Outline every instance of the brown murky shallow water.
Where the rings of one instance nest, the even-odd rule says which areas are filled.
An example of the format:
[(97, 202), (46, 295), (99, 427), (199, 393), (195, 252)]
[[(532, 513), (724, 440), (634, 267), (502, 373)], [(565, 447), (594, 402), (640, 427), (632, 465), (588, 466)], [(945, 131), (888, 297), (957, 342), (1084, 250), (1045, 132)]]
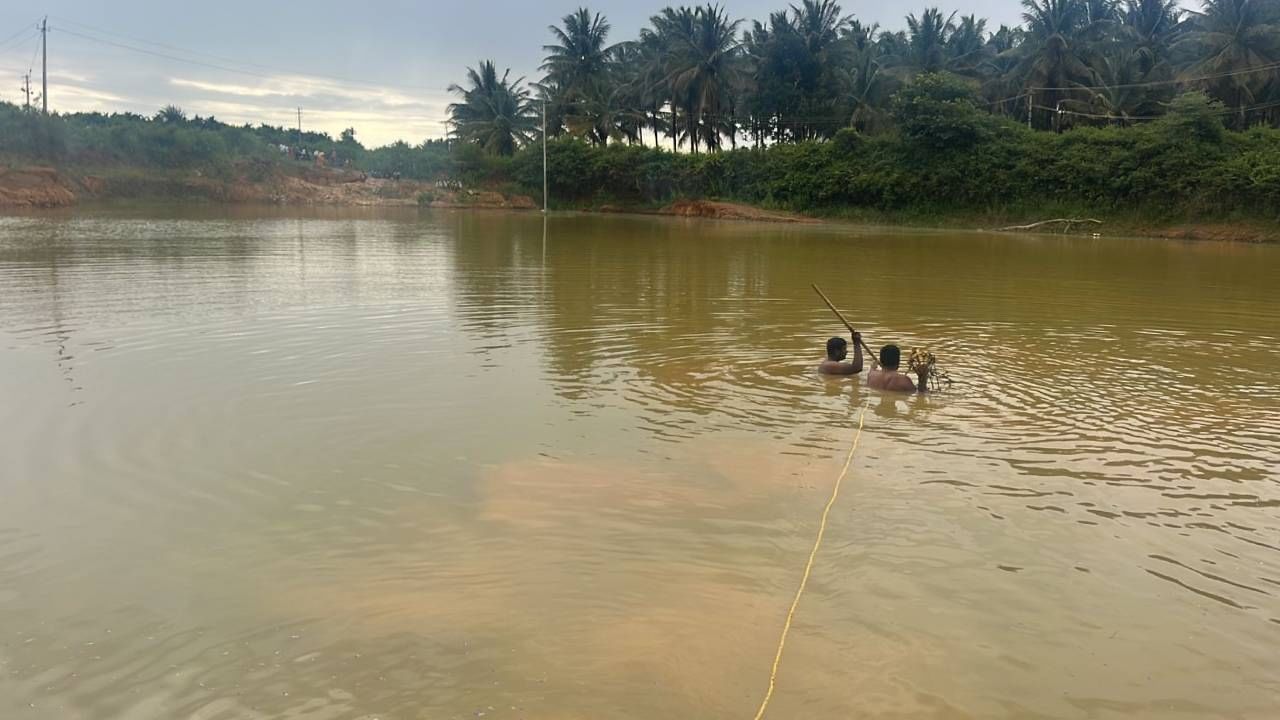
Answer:
[[(861, 407), (869, 421), (788, 645), (770, 718), (1276, 718), (1280, 709), (1280, 247), (789, 227), (614, 217), (511, 215), (130, 209), (0, 218), (0, 717), (8, 719), (751, 718), (763, 694), (778, 634)], [(928, 344), (962, 383), (946, 395), (895, 398), (813, 373), (824, 340), (839, 329), (808, 287), (820, 282), (877, 343)]]

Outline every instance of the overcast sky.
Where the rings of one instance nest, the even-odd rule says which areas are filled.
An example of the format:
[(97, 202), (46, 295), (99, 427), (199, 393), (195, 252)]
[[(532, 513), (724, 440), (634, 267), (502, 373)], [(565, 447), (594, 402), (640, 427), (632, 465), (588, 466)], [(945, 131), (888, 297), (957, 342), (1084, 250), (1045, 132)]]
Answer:
[[(374, 146), (402, 139), (413, 142), (442, 135), (448, 84), (461, 80), (467, 66), (489, 57), (518, 75), (536, 76), (542, 46), (550, 40), (546, 27), (578, 6), (574, 2), (548, 3), (511, 0), (426, 2), (381, 0), (360, 3), (317, 0), (304, 4), (235, 0), (202, 3), (144, 2), (137, 0), (53, 0), (42, 5), (0, 2), (0, 99), (21, 103), (21, 78), (34, 59), (35, 85), (39, 82), (38, 40), (32, 30), (40, 13), (49, 13), (50, 108), (62, 111), (131, 111), (150, 115), (167, 103), (177, 104), (190, 114), (213, 115), (225, 121), (294, 126), (297, 107), (302, 106), (304, 127), (334, 133), (353, 125), (364, 144)], [(606, 15), (613, 25), (612, 42), (631, 38), (665, 2), (597, 0), (587, 6)], [(846, 0), (845, 9), (861, 19), (899, 30), (906, 12), (920, 9), (882, 1)], [(992, 26), (1019, 22), (1019, 0), (967, 0), (954, 8), (989, 18)], [(787, 0), (737, 0), (725, 4), (736, 18), (763, 19)], [(108, 44), (104, 40), (152, 52), (147, 54)]]

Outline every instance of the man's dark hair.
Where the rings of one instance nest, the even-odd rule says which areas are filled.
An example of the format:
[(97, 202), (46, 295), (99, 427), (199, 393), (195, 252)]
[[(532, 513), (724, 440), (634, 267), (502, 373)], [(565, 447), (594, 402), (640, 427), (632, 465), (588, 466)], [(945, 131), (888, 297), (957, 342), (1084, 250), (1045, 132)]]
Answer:
[(827, 352), (828, 358), (834, 360), (838, 359), (841, 353), (846, 351), (848, 343), (845, 339), (838, 337), (834, 337), (829, 340), (827, 344)]
[(899, 368), (901, 357), (901, 351), (899, 347), (895, 345), (885, 345), (880, 352), (880, 364), (887, 369), (894, 370)]

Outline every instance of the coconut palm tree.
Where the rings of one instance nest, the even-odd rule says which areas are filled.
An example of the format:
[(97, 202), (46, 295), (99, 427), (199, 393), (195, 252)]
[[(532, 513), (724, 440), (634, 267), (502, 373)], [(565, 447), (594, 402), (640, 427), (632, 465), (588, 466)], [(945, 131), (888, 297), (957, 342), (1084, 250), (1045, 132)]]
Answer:
[(1176, 48), (1197, 58), (1184, 69), (1184, 77), (1191, 79), (1209, 77), (1204, 80), (1194, 80), (1194, 85), (1200, 87), (1235, 111), (1233, 121), (1235, 127), (1244, 128), (1250, 121), (1249, 106), (1257, 102), (1277, 83), (1280, 73), (1276, 66), (1280, 61), (1280, 4), (1274, 0), (1203, 0), (1202, 10), (1191, 13), (1190, 26), (1186, 36), (1178, 42)]
[(843, 15), (841, 6), (833, 0), (802, 0), (801, 5), (790, 5), (792, 25), (804, 40), (807, 51), (814, 56), (822, 56), (829, 52), (837, 43), (852, 21), (852, 16)]
[(906, 56), (909, 51), (910, 41), (906, 31), (899, 30), (895, 32), (883, 31), (877, 34), (875, 42), (886, 61), (898, 62), (902, 58)]
[(989, 37), (977, 74), (981, 80), (980, 94), (987, 102), (987, 108), (994, 113), (1025, 118), (1026, 106), (1023, 90), (1022, 78), (1018, 76), (1017, 71), (1022, 59), (1020, 48), (1024, 37), (1024, 32), (1021, 27), (1015, 28), (1003, 25)]
[(667, 121), (673, 152), (677, 151), (682, 135), (688, 128), (688, 124), (680, 115), (688, 104), (680, 101), (679, 94), (673, 83), (674, 69), (676, 65), (675, 55), (679, 47), (687, 44), (696, 32), (697, 13), (693, 8), (682, 6), (677, 9), (668, 6), (650, 19), (651, 33), (656, 39), (657, 46), (661, 48), (660, 55), (656, 57), (654, 87), (665, 94), (664, 100), (670, 110)]
[(1120, 0), (1083, 0), (1085, 8), (1085, 13), (1089, 23), (1094, 24), (1114, 24), (1120, 22)]
[(544, 84), (553, 84), (560, 89), (564, 96), (558, 100), (565, 106), (565, 123), (572, 133), (586, 137), (595, 144), (603, 144), (609, 138), (599, 130), (607, 121), (599, 115), (602, 109), (601, 102), (607, 98), (611, 57), (615, 49), (607, 44), (611, 26), (602, 14), (593, 14), (587, 8), (580, 8), (562, 19), (563, 27), (549, 26), (556, 43), (544, 46), (546, 56), (540, 68), (546, 75)]
[(1117, 46), (1110, 52), (1096, 56), (1092, 65), (1094, 76), (1092, 86), (1081, 86), (1081, 92), (1087, 99), (1072, 99), (1064, 102), (1064, 107), (1092, 116), (1102, 124), (1128, 125), (1139, 119), (1146, 119), (1164, 113), (1174, 96), (1173, 71), (1169, 63), (1160, 63), (1150, 69), (1146, 65), (1146, 59), (1140, 49), (1133, 46)]
[(1126, 0), (1121, 19), (1121, 37), (1123, 41), (1135, 45), (1144, 62), (1150, 66), (1168, 58), (1169, 50), (1174, 43), (1180, 30), (1183, 13), (1178, 0)]
[(1044, 128), (1050, 124), (1052, 110), (1067, 101), (1088, 101), (1088, 96), (1075, 88), (1092, 85), (1094, 74), (1090, 64), (1096, 54), (1094, 45), (1104, 26), (1091, 18), (1089, 4), (1084, 0), (1023, 0), (1025, 29), (1024, 42), (1015, 50), (1021, 59), (1014, 71), (1021, 80), (1021, 88), (1031, 96), (1033, 105), (1048, 109), (1037, 113), (1038, 124)]
[(557, 138), (565, 135), (567, 118), (570, 108), (567, 92), (555, 80), (545, 77), (542, 81), (531, 83), (531, 87), (536, 91), (535, 110), (546, 113), (547, 136), (551, 138)]
[(851, 27), (852, 17), (843, 14), (841, 6), (833, 0), (803, 0), (802, 4), (790, 6), (789, 23), (799, 41), (793, 49), (798, 52), (792, 59), (795, 67), (800, 71), (796, 86), (800, 96), (799, 113), (808, 120), (803, 124), (805, 138), (828, 138), (846, 124), (845, 112), (839, 107), (845, 89), (842, 82), (846, 75), (842, 72), (852, 58), (853, 44), (843, 39)]
[(660, 147), (659, 133), (668, 131), (671, 126), (662, 112), (671, 97), (670, 88), (665, 84), (666, 72), (666, 54), (667, 40), (654, 28), (641, 29), (639, 40), (632, 42), (636, 52), (634, 63), (636, 67), (630, 81), (636, 85), (632, 90), (635, 94), (637, 106), (643, 110), (647, 117), (647, 126), (652, 130), (654, 146)]
[(907, 15), (908, 41), (905, 55), (898, 58), (897, 66), (908, 75), (913, 76), (923, 73), (934, 73), (948, 70), (950, 55), (948, 49), (948, 42), (955, 30), (954, 20), (957, 12), (945, 17), (937, 7), (925, 9), (918, 18), (915, 14)]
[(888, 104), (899, 83), (882, 68), (880, 52), (873, 44), (868, 46), (855, 52), (846, 76), (847, 98), (851, 107), (848, 121), (849, 127), (864, 133), (878, 132), (889, 125)]
[(182, 124), (187, 122), (187, 117), (184, 111), (180, 108), (174, 105), (167, 105), (158, 112), (154, 118), (155, 121), (166, 124)]
[(453, 126), (453, 135), (466, 142), (474, 143), (490, 154), (511, 155), (522, 145), (531, 141), (536, 136), (537, 114), (530, 99), (528, 90), (522, 87), (523, 79), (509, 80), (510, 69), (498, 78), (493, 61), (482, 61), (477, 69), (467, 68), (467, 88), (456, 84), (450, 86), (449, 91), (461, 98), (461, 102), (451, 104), (448, 108)]
[(693, 152), (697, 152), (701, 143), (705, 143), (709, 151), (719, 149), (721, 139), (715, 121), (729, 113), (731, 91), (741, 83), (742, 66), (739, 41), (736, 35), (741, 20), (732, 20), (720, 5), (705, 5), (694, 10), (691, 24), (682, 23), (676, 26), (670, 38), (667, 82), (672, 89), (676, 103), (683, 108)]
[(880, 31), (880, 27), (878, 23), (865, 24), (856, 19), (849, 19), (842, 34), (842, 39), (851, 45), (853, 50), (860, 51), (876, 44), (876, 38)]
[(987, 44), (986, 20), (971, 14), (960, 18), (953, 31), (947, 39), (947, 47), (948, 65), (956, 72), (963, 75), (976, 75), (989, 51)]

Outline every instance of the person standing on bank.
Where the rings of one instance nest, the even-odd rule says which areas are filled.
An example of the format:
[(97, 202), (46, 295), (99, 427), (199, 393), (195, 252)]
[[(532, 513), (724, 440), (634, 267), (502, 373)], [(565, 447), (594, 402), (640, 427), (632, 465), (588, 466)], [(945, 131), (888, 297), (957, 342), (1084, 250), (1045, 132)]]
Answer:
[(918, 369), (916, 373), (917, 378), (914, 382), (907, 374), (899, 372), (901, 357), (901, 349), (895, 345), (887, 345), (880, 350), (880, 367), (870, 371), (867, 380), (868, 386), (874, 389), (897, 392), (920, 393), (928, 393), (928, 370), (924, 368)]
[(836, 337), (829, 340), (827, 344), (827, 357), (820, 365), (818, 369), (823, 375), (842, 376), (860, 375), (864, 368), (864, 360), (862, 350), (862, 339), (859, 333), (853, 332), (853, 342), (855, 349), (854, 358), (851, 363), (845, 361), (848, 355), (848, 342), (842, 338)]

